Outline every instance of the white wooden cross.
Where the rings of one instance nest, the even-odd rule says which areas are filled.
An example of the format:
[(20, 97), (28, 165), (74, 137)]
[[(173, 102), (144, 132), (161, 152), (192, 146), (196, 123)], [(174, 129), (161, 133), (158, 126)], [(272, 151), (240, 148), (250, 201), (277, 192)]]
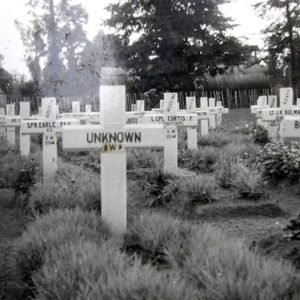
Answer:
[(56, 98), (42, 98), (42, 115), (41, 119), (33, 120), (29, 120), (21, 121), (21, 129), (22, 135), (43, 134), (43, 170), (44, 182), (54, 175), (57, 169), (57, 133), (62, 131), (63, 126), (67, 126), (71, 125), (78, 124), (78, 121), (73, 119), (56, 119)]
[(167, 172), (176, 174), (178, 167), (177, 159), (178, 155), (178, 132), (177, 127), (190, 127), (195, 128), (198, 124), (198, 118), (196, 113), (187, 113), (186, 111), (182, 111), (178, 112), (178, 95), (175, 93), (164, 93), (164, 113), (149, 113), (139, 114), (138, 119), (139, 124), (145, 124), (149, 123), (154, 124), (160, 124), (164, 125), (165, 137), (164, 160), (164, 171)]
[[(22, 130), (22, 128), (20, 128), (20, 151), (21, 155), (25, 156), (29, 156), (30, 152), (30, 135), (23, 135)], [(28, 119), (30, 118), (30, 103), (28, 102), (19, 102), (20, 108), (20, 114), (21, 120)]]
[[(30, 117), (30, 103), (21, 101), (19, 103), (20, 111), (20, 115), (1, 116), (2, 121), (5, 127), (9, 129), (10, 128), (12, 128), (21, 127), (21, 121), (24, 120), (34, 120), (40, 118), (38, 117)], [(24, 136), (22, 135), (22, 131), (20, 128), (20, 153), (24, 156), (28, 156), (30, 151), (30, 137), (28, 136)], [(12, 134), (13, 133), (11, 137), (10, 136), (11, 142), (15, 140), (15, 130), (11, 130)]]
[(72, 113), (80, 113), (80, 101), (72, 101)]
[[(300, 108), (293, 105), (293, 88), (280, 88), (280, 107), (278, 108), (273, 105), (275, 107), (265, 108), (260, 110), (260, 115), (262, 119), (262, 123), (266, 125), (264, 126), (268, 131), (269, 136), (272, 138), (277, 138), (278, 136), (282, 136), (282, 132), (285, 131), (284, 127), (286, 116), (295, 116), (300, 115)], [(277, 104), (277, 97), (275, 102), (275, 96), (273, 101)], [(292, 117), (287, 119), (291, 122)]]
[(1, 106), (0, 111), (0, 139), (6, 140), (6, 136), (5, 119), (5, 108), (2, 108)]
[(125, 234), (127, 223), (127, 191), (126, 168), (126, 148), (133, 147), (163, 147), (164, 143), (164, 135), (161, 125), (125, 125), (126, 117), (125, 113), (126, 95), (125, 83), (126, 75), (121, 69), (107, 68), (102, 68), (100, 82), (100, 103), (101, 125), (72, 126), (68, 128), (63, 128), (63, 149), (73, 151), (100, 149), (101, 167), (101, 211), (103, 221), (109, 224), (115, 233)]
[[(6, 130), (7, 142), (11, 145), (15, 145), (15, 126), (14, 126), (11, 124), (6, 122)], [(12, 118), (10, 118), (12, 122), (14, 122), (15, 116), (15, 104), (7, 104), (6, 107), (6, 116)], [(8, 117), (7, 121), (9, 119)]]

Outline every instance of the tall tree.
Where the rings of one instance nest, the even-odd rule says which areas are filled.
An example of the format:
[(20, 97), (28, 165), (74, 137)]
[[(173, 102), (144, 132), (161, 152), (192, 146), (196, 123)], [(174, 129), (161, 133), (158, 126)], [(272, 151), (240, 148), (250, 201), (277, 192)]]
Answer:
[(268, 58), (270, 66), (270, 70), (274, 75), (276, 71), (276, 65), (280, 59), (282, 66), (289, 67), (290, 69), (290, 74), (285, 74), (286, 83), (296, 87), (297, 83), (300, 83), (300, 34), (300, 4), (299, 0), (269, 0), (257, 3), (255, 6), (259, 15), (265, 19), (270, 18), (272, 20), (264, 30), (266, 37), (266, 45), (268, 52)]
[(236, 38), (226, 35), (225, 31), (231, 27), (229, 19), (224, 17), (219, 9), (219, 5), (230, 1), (227, 0), (196, 0), (192, 1), (186, 0), (147, 0), (143, 1), (137, 0), (126, 0), (109, 6), (108, 9), (111, 13), (111, 18), (106, 22), (109, 26), (114, 27), (122, 43), (123, 61), (136, 80), (140, 80), (139, 89), (147, 89), (156, 85), (161, 85), (169, 89), (188, 89), (193, 87), (194, 76), (202, 76), (207, 72), (213, 75), (223, 72), (228, 66), (241, 64), (250, 53)]
[(83, 28), (84, 25), (87, 21), (87, 13), (79, 4), (72, 4), (72, 0), (28, 0), (26, 4), (28, 8), (28, 14), (31, 18), (29, 22), (24, 24), (17, 23), (17, 26), (20, 31), (23, 42), (26, 48), (26, 59), (34, 81), (41, 87), (41, 94), (45, 95), (58, 97), (64, 95), (77, 86), (75, 77), (77, 76), (76, 69), (79, 62), (79, 57), (87, 40)]

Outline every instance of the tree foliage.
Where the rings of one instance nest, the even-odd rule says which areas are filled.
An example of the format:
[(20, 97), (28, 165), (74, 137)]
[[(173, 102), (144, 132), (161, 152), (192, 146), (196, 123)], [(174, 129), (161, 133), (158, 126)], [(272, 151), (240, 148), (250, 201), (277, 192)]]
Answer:
[(26, 56), (27, 64), (32, 75), (33, 80), (38, 96), (63, 96), (73, 90), (78, 90), (80, 78), (77, 75), (77, 69), (80, 62), (80, 56), (87, 41), (83, 26), (87, 23), (88, 15), (81, 5), (77, 4), (72, 4), (72, 0), (28, 0), (26, 4), (28, 8), (27, 12), (31, 20), (27, 23), (16, 23), (21, 35), (26, 51)]
[(226, 35), (226, 30), (231, 28), (230, 19), (223, 16), (218, 6), (229, 1), (225, 0), (196, 0), (192, 1), (186, 0), (147, 0), (143, 1), (135, 0), (127, 0), (108, 6), (111, 16), (106, 24), (115, 28), (121, 45), (121, 58), (125, 67), (129, 69), (137, 84), (136, 89), (148, 89), (157, 85), (161, 85), (168, 89), (189, 89), (193, 87), (193, 81), (196, 76), (201, 76), (205, 73), (212, 75), (223, 73), (228, 66), (242, 64), (249, 56), (251, 49), (241, 44), (236, 38)]
[[(269, 62), (270, 71), (276, 79), (276, 69), (278, 69), (278, 65), (281, 65), (281, 73), (283, 73), (283, 78), (286, 84), (289, 84), (295, 87), (296, 85), (300, 83), (300, 4), (299, 0), (268, 0), (266, 1), (257, 3), (255, 7), (259, 15), (260, 16), (265, 19), (269, 18), (271, 21), (264, 30), (266, 37), (265, 41), (268, 52), (267, 58)], [(290, 72), (286, 72), (289, 67)]]

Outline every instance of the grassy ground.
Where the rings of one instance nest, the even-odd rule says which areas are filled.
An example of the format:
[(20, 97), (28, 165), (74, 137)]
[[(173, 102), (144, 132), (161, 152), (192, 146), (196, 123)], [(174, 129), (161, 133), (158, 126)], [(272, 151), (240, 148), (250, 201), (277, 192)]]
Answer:
[(8, 292), (11, 288), (9, 282), (13, 280), (11, 267), (12, 267), (11, 255), (14, 245), (14, 240), (21, 235), (29, 221), (29, 217), (24, 214), (20, 208), (16, 207), (15, 196), (15, 192), (11, 189), (0, 189), (0, 200), (0, 299), (5, 299), (9, 300)]
[[(46, 187), (39, 183), (30, 189), (30, 195), (24, 215), (24, 203), (15, 200), (15, 176), (9, 176), (9, 182), (5, 182), (0, 190), (0, 299), (25, 299), (34, 296), (38, 299), (219, 299), (298, 299), (299, 293), (294, 291), (300, 283), (298, 273), (288, 264), (282, 264), (281, 259), (286, 258), (294, 263), (290, 256), (281, 254), (294, 248), (283, 248), (281, 242), (271, 253), (278, 261), (269, 260), (252, 250), (262, 239), (281, 234), (288, 221), (299, 212), (300, 187), (285, 184), (277, 185), (255, 183), (263, 193), (263, 198), (248, 199), (240, 196), (238, 186), (229, 189), (220, 186), (215, 179), (220, 167), (218, 160), (225, 153), (235, 158), (243, 156), (245, 151), (255, 154), (256, 148), (248, 137), (240, 133), (240, 129), (254, 121), (248, 110), (234, 110), (223, 117), (223, 131), (211, 133), (208, 138), (199, 138), (200, 151), (191, 154), (184, 149), (180, 150), (180, 170), (177, 177), (163, 175), (157, 172), (162, 163), (162, 151), (128, 151), (128, 231), (123, 241), (112, 237), (99, 218), (100, 191), (98, 186), (100, 165), (98, 153), (65, 155), (59, 164), (59, 170), (54, 181)], [(19, 168), (5, 165), (12, 175)], [(185, 134), (182, 130), (179, 143), (184, 144)], [(37, 220), (31, 223), (32, 215)], [(40, 161), (40, 153), (35, 158)], [(252, 172), (244, 183), (251, 178)], [(12, 161), (14, 154), (9, 154)], [(2, 172), (3, 179), (7, 172)], [(269, 255), (265, 250), (262, 255)]]

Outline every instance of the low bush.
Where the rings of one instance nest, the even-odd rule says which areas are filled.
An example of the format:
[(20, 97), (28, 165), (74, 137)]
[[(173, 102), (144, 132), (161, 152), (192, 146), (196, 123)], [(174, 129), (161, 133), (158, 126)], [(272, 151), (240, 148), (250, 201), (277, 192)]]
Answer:
[(148, 264), (143, 264), (140, 259), (131, 258), (119, 252), (118, 248), (112, 246), (107, 242), (100, 246), (94, 243), (88, 242), (72, 245), (65, 245), (47, 256), (43, 267), (33, 278), (37, 289), (36, 294), (36, 299), (114, 299), (118, 300), (137, 299), (170, 299), (185, 300), (194, 299), (198, 293), (174, 272), (164, 272), (158, 271)]
[(268, 137), (268, 132), (264, 127), (257, 125), (259, 126), (254, 127), (250, 135), (251, 135), (253, 141), (257, 144), (264, 145), (270, 142), (269, 135)]
[(218, 158), (219, 152), (216, 147), (203, 147), (205, 148), (201, 148), (198, 150), (191, 152), (191, 158), (187, 165), (188, 169), (192, 170), (192, 171), (208, 173), (213, 172), (214, 170), (215, 163), (216, 163)]
[[(49, 214), (37, 217), (34, 223), (33, 222), (15, 243), (14, 247), (15, 269), (15, 273), (18, 275), (19, 281), (16, 286), (20, 288), (20, 292), (24, 297), (33, 294), (34, 288), (32, 277), (33, 272), (39, 270), (44, 263), (45, 258), (45, 254), (51, 251), (56, 251), (61, 245), (81, 241), (89, 241), (100, 242), (107, 239), (110, 235), (107, 227), (103, 225), (100, 219), (95, 213), (89, 212), (84, 212), (78, 210), (51, 210)], [(64, 263), (62, 260), (60, 263)]]
[(255, 157), (257, 152), (257, 146), (253, 144), (253, 142), (244, 143), (240, 143), (232, 142), (224, 147), (224, 152), (228, 155), (226, 156), (240, 158), (244, 159), (248, 159), (250, 156)]
[(200, 136), (200, 132), (198, 138), (198, 146), (205, 147), (209, 146), (214, 147), (222, 147), (232, 142), (232, 136), (228, 135), (230, 134), (225, 134), (222, 132), (210, 132), (208, 135), (204, 136)]
[(8, 146), (1, 149), (6, 149), (7, 152), (3, 154), (0, 158), (0, 188), (12, 188), (16, 190), (16, 191), (20, 191), (26, 193), (31, 185), (35, 182), (35, 177), (36, 169), (38, 166), (35, 162), (28, 158), (22, 157), (19, 152)]
[(74, 208), (79, 207), (85, 210), (95, 210), (99, 212), (101, 211), (100, 180), (99, 176), (91, 172), (85, 171), (78, 167), (67, 164), (64, 164), (57, 172), (56, 176), (45, 184), (39, 182), (32, 187), (30, 191), (31, 195), (28, 202), (28, 209), (34, 213), (47, 213), (50, 209), (67, 208)]
[(202, 291), (202, 299), (253, 299), (257, 300), (272, 299), (297, 299), (300, 289), (299, 278), (294, 269), (289, 264), (267, 259), (251, 252), (240, 242), (228, 238), (215, 229), (209, 226), (202, 226), (198, 231), (196, 236), (191, 239), (190, 249), (190, 253), (187, 257), (183, 267), (179, 267), (181, 274), (200, 290)]
[(233, 167), (233, 172), (234, 176), (232, 176), (231, 182), (231, 186), (235, 189), (242, 198), (252, 199), (256, 200), (260, 198), (265, 194), (263, 190), (263, 185), (265, 180), (262, 171), (258, 168), (257, 164), (246, 166), (241, 162), (237, 162)]
[(227, 189), (231, 188), (233, 179), (236, 175), (236, 170), (234, 167), (237, 163), (237, 159), (234, 157), (232, 157), (225, 152), (226, 153), (220, 154), (217, 165), (216, 166), (216, 172), (215, 177), (216, 181), (220, 187)]
[(174, 195), (178, 189), (177, 184), (173, 175), (166, 173), (160, 169), (155, 169), (149, 173), (145, 181), (145, 185), (146, 197), (144, 205), (147, 207), (156, 207), (165, 206), (169, 203), (174, 199)]
[(194, 229), (186, 222), (181, 221), (170, 216), (156, 213), (155, 214), (147, 212), (142, 214), (140, 217), (135, 219), (130, 226), (128, 232), (125, 237), (124, 246), (123, 250), (130, 255), (135, 255), (141, 258), (143, 263), (149, 263), (161, 269), (164, 268), (170, 268), (174, 262), (167, 257), (166, 252), (174, 253), (173, 258), (178, 265), (182, 265), (184, 260), (189, 253), (189, 242)]
[(161, 152), (150, 150), (144, 150), (140, 151), (135, 149), (133, 149), (127, 152), (127, 169), (130, 170), (134, 170), (138, 168), (155, 168), (157, 169), (162, 168), (163, 164), (163, 153)]
[[(27, 275), (27, 284), (31, 283), (30, 296), (37, 299), (168, 299), (247, 299), (251, 300), (278, 299), (297, 299), (300, 291), (299, 276), (289, 264), (259, 256), (252, 252), (240, 242), (229, 238), (210, 226), (204, 225), (194, 225), (162, 214), (144, 213), (130, 223), (121, 250), (119, 240), (113, 239), (94, 213), (86, 213), (66, 210), (53, 212), (38, 219), (36, 223), (32, 224), (18, 241), (16, 248), (18, 266), (22, 271), (21, 275)], [(20, 299), (26, 298), (24, 293)]]
[(210, 178), (198, 176), (187, 178), (186, 178), (184, 182), (183, 183), (183, 188), (182, 188), (187, 198), (187, 200), (186, 204), (193, 206), (195, 205), (202, 204), (206, 204), (214, 202), (216, 200), (214, 196), (214, 195), (216, 188), (216, 183), (214, 179), (215, 178)]
[(298, 144), (293, 143), (289, 144), (284, 144), (286, 143), (278, 141), (276, 142), (267, 144), (259, 150), (258, 155), (258, 163), (262, 164), (264, 171), (264, 175), (265, 177), (274, 181), (277, 183), (282, 180), (287, 180), (293, 183), (299, 182), (300, 176), (300, 149)]

